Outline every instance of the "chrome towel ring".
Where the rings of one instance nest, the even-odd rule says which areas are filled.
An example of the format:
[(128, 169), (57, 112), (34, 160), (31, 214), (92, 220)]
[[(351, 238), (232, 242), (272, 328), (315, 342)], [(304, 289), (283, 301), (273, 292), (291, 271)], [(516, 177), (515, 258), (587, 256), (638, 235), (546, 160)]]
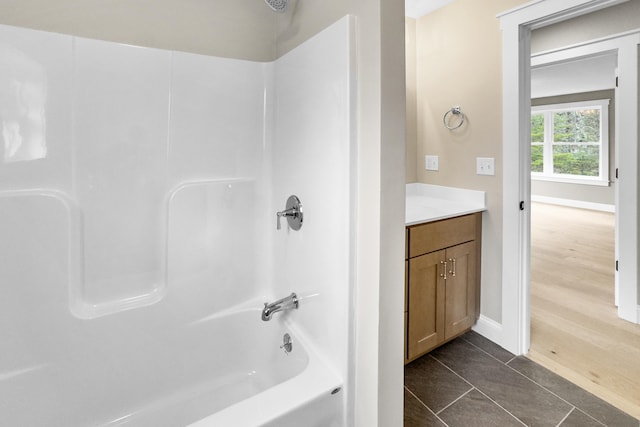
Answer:
[[(446, 128), (450, 130), (454, 130), (460, 128), (465, 121), (465, 117), (461, 110), (460, 106), (454, 106), (444, 114), (443, 119), (443, 123)], [(458, 123), (450, 125), (446, 118), (451, 114), (450, 121), (455, 116), (459, 117)]]

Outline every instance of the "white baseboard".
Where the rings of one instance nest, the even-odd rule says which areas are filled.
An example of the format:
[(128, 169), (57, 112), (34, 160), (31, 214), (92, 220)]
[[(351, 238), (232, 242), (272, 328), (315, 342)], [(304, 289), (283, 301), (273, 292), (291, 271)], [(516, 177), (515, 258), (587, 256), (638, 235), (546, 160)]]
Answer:
[(499, 345), (502, 345), (502, 325), (499, 323), (481, 314), (476, 324), (472, 328), (474, 331), (493, 342)]
[(571, 207), (594, 210), (599, 211), (615, 213), (615, 205), (591, 202), (569, 199), (558, 198), (543, 196), (535, 195), (531, 195), (531, 201)]

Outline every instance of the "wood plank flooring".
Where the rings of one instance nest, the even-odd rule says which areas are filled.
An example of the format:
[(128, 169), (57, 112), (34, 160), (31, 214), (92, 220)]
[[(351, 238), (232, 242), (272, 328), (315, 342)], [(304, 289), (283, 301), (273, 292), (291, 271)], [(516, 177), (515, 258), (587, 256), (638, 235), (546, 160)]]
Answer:
[(618, 318), (614, 300), (614, 214), (538, 203), (533, 203), (532, 209), (531, 274), (531, 344), (529, 358), (555, 372), (636, 418), (640, 418), (640, 326)]

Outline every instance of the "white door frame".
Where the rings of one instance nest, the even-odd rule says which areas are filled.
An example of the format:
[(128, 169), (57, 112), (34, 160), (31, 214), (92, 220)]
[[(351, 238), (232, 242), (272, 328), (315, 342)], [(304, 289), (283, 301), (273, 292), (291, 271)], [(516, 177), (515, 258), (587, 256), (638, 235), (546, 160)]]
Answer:
[[(502, 32), (503, 52), (503, 197), (502, 334), (501, 345), (515, 354), (524, 354), (528, 352), (530, 340), (529, 286), (530, 282), (530, 56), (531, 30), (622, 3), (628, 0), (538, 0), (499, 15)], [(620, 264), (619, 274), (620, 282), (631, 285), (621, 287), (619, 311), (622, 317), (638, 323), (637, 304), (637, 207), (635, 202), (637, 193), (637, 126), (627, 126), (619, 129), (622, 134), (616, 134), (625, 145), (625, 156), (620, 156), (617, 166), (625, 177), (618, 182), (619, 200), (626, 212), (627, 221), (634, 221), (632, 231), (620, 236)], [(625, 82), (626, 87), (618, 92), (622, 97), (624, 92), (637, 96), (638, 82), (637, 45), (633, 62), (619, 51), (618, 64), (635, 70), (635, 77)], [(637, 101), (617, 113), (617, 121), (637, 122), (638, 105)], [(623, 309), (623, 298), (627, 307)], [(624, 201), (625, 196), (632, 200)]]

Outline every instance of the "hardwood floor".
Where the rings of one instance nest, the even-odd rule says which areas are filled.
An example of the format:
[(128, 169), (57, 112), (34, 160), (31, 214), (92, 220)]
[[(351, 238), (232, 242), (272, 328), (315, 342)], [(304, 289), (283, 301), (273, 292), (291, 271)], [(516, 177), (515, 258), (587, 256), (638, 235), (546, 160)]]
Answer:
[(614, 300), (614, 214), (535, 203), (532, 206), (531, 290), (531, 346), (528, 357), (571, 381), (636, 418), (640, 418), (640, 326), (618, 318)]

